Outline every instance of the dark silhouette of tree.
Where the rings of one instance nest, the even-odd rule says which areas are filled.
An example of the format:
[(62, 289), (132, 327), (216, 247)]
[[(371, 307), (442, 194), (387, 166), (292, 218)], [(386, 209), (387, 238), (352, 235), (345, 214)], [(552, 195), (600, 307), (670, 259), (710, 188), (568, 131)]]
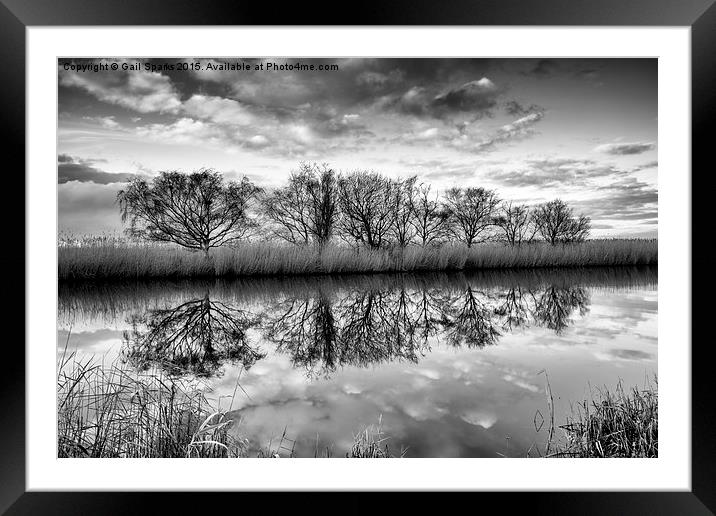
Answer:
[(449, 214), (442, 206), (438, 196), (431, 196), (429, 185), (421, 184), (415, 188), (414, 194), (411, 199), (411, 205), (413, 216), (411, 220), (418, 243), (423, 247), (440, 242), (445, 237), (447, 233)]
[(416, 337), (414, 315), (409, 304), (409, 298), (403, 288), (381, 290), (373, 289), (361, 292), (355, 292), (341, 302), (339, 310), (342, 326), (340, 334), (346, 363), (362, 366), (393, 360), (405, 360), (416, 363), (423, 352), (425, 343), (418, 341)]
[(330, 241), (338, 215), (338, 182), (335, 172), (324, 164), (320, 168), (313, 164), (307, 183), (307, 187), (311, 204), (310, 216), (311, 224), (310, 228), (314, 238), (321, 249)]
[(589, 217), (582, 216), (576, 217), (573, 214), (573, 210), (563, 201), (559, 199), (542, 204), (536, 207), (533, 214), (533, 219), (538, 231), (544, 240), (552, 245), (559, 243), (580, 242), (584, 241), (589, 234), (591, 227), (591, 222)]
[(495, 218), (495, 224), (500, 229), (503, 239), (511, 246), (520, 246), (524, 243), (530, 242), (534, 239), (537, 229), (529, 209), (526, 205), (515, 205), (511, 202), (503, 202), (497, 211)]
[(265, 325), (267, 339), (277, 344), (278, 351), (290, 354), (293, 364), (304, 367), (310, 376), (319, 376), (334, 371), (341, 360), (341, 347), (338, 341), (338, 324), (333, 313), (333, 301), (320, 289), (315, 295), (302, 298), (289, 299), (272, 308)]
[(301, 163), (298, 171), (292, 172), (287, 185), (267, 194), (262, 200), (263, 213), (276, 225), (275, 235), (293, 244), (304, 245), (314, 241), (321, 249), (330, 240), (337, 216), (337, 179), (333, 170), (324, 165)]
[(455, 188), (448, 189), (445, 195), (444, 203), (450, 216), (452, 233), (470, 248), (476, 242), (484, 240), (488, 230), (494, 225), (494, 217), (495, 211), (500, 201), (497, 195), (494, 191), (481, 188)]
[(158, 365), (173, 374), (192, 374), (202, 377), (216, 376), (224, 363), (240, 363), (247, 369), (266, 355), (249, 345), (246, 333), (247, 329), (257, 323), (257, 319), (252, 315), (217, 301), (211, 301), (208, 294), (203, 298), (189, 301), (171, 309), (152, 310), (131, 320), (133, 330), (124, 332), (123, 357), (136, 367), (145, 369), (152, 365)]
[(416, 189), (415, 184), (417, 179), (416, 175), (411, 177), (394, 181), (393, 188), (393, 196), (391, 204), (392, 218), (392, 222), (390, 231), (392, 239), (398, 247), (403, 248), (407, 247), (415, 235), (415, 231), (413, 205), (413, 199), (416, 193)]
[(577, 309), (580, 315), (588, 313), (590, 301), (588, 291), (584, 288), (571, 286), (563, 287), (550, 285), (537, 295), (535, 299), (534, 314), (535, 322), (552, 330), (559, 335), (572, 323), (571, 317)]
[(429, 288), (425, 282), (408, 288), (402, 279), (386, 286), (358, 288), (332, 296), (318, 288), (301, 296), (285, 299), (271, 306), (260, 316), (265, 338), (277, 344), (277, 351), (289, 355), (294, 366), (305, 368), (308, 377), (328, 377), (338, 369), (347, 366), (366, 367), (380, 363), (403, 360), (416, 363), (430, 348), (430, 339), (434, 338), (455, 347), (480, 348), (497, 343), (503, 332), (538, 324), (559, 333), (569, 326), (576, 309), (583, 314), (588, 310), (589, 301), (588, 292), (580, 287), (549, 285), (540, 289), (524, 289), (518, 286), (481, 292), (466, 282), (457, 288)]
[(394, 360), (407, 360), (416, 362), (423, 351), (427, 340), (427, 336), (418, 335), (417, 305), (405, 289), (397, 289), (354, 291), (341, 300), (330, 297), (319, 290), (301, 298), (288, 299), (269, 309), (263, 318), (266, 338), (277, 344), (277, 350), (289, 354), (294, 365), (299, 365), (305, 368), (309, 376), (328, 376), (340, 367), (349, 366), (366, 367), (373, 364)]
[(340, 222), (343, 238), (350, 242), (363, 244), (372, 249), (377, 249), (386, 245), (393, 220), (392, 204), (395, 194), (395, 185), (393, 181), (375, 172), (363, 171), (355, 171), (338, 179)]
[(495, 314), (502, 319), (502, 328), (508, 331), (518, 328), (528, 326), (531, 320), (530, 301), (534, 301), (533, 293), (529, 290), (525, 291), (520, 287), (512, 287), (498, 293), (498, 298), (501, 302), (495, 307)]
[(454, 346), (458, 347), (465, 345), (470, 348), (476, 347), (480, 348), (496, 343), (500, 333), (495, 323), (495, 309), (491, 300), (468, 285), (460, 295), (447, 297), (443, 311), (445, 318), (444, 326), (446, 333), (445, 338), (447, 342)]
[(175, 172), (164, 172), (150, 181), (143, 178), (133, 179), (117, 196), (123, 223), (129, 221), (129, 227), (126, 231), (129, 235), (159, 242), (171, 242), (193, 250), (201, 250), (208, 256), (209, 249), (227, 244), (245, 237), (256, 225), (248, 212), (249, 204), (261, 190), (245, 177), (239, 182), (224, 182), (221, 174), (209, 169), (201, 169), (190, 174)]
[(438, 292), (431, 290), (424, 285), (413, 295), (414, 313), (414, 331), (416, 336), (422, 343), (426, 344), (429, 338), (435, 336), (441, 331), (445, 318), (441, 308), (441, 302)]

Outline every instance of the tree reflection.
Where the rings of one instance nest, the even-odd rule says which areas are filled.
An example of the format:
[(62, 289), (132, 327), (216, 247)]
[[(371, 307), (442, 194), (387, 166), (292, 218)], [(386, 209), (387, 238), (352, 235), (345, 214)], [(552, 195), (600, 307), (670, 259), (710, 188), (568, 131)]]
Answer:
[(211, 300), (207, 292), (206, 297), (185, 302), (172, 309), (152, 310), (144, 314), (131, 317), (132, 330), (124, 332), (123, 357), (138, 369), (146, 369), (153, 365), (157, 365), (174, 374), (190, 373), (203, 377), (216, 376), (224, 363), (241, 363), (247, 369), (265, 355), (248, 344), (246, 330), (256, 322), (256, 317), (244, 311), (235, 309), (221, 302)]
[(561, 334), (571, 325), (576, 314), (585, 315), (590, 302), (588, 290), (578, 286), (547, 283), (504, 288), (493, 285), (481, 287), (462, 274), (429, 279), (406, 277), (362, 281), (347, 288), (331, 288), (330, 282), (307, 283), (301, 288), (288, 289), (278, 297), (262, 303), (262, 312), (254, 314), (235, 308), (226, 303), (210, 299), (209, 295), (185, 302), (172, 309), (150, 311), (132, 319), (132, 330), (125, 332), (123, 354), (128, 361), (141, 368), (158, 365), (174, 373), (188, 372), (200, 376), (217, 375), (225, 362), (240, 363), (247, 368), (265, 355), (248, 341), (247, 330), (254, 325), (267, 340), (275, 344), (278, 352), (288, 355), (294, 366), (304, 368), (310, 376), (328, 376), (343, 366), (366, 367), (385, 362), (397, 361), (418, 362), (437, 342), (456, 347), (480, 348), (496, 344), (503, 334), (531, 326), (540, 326)]
[(274, 307), (275, 314), (267, 328), (266, 336), (269, 340), (278, 344), (278, 349), (289, 354), (294, 364), (303, 366), (310, 370), (317, 364), (322, 364), (327, 370), (333, 370), (340, 359), (340, 350), (337, 341), (337, 329), (331, 300), (321, 291), (316, 296), (302, 299), (289, 299)]
[(533, 291), (519, 287), (511, 287), (501, 292), (498, 296), (499, 301), (494, 312), (501, 320), (503, 329), (508, 331), (529, 325), (531, 320), (532, 312), (530, 308), (530, 302), (534, 303), (535, 300)]
[(266, 338), (278, 345), (278, 351), (290, 354), (293, 364), (304, 367), (310, 376), (328, 375), (340, 367), (348, 365), (363, 367), (382, 362), (400, 359), (416, 362), (421, 354), (426, 338), (421, 339), (416, 330), (418, 326), (414, 318), (413, 302), (405, 290), (385, 291), (370, 289), (363, 291), (354, 291), (339, 299), (330, 297), (319, 289), (314, 295), (303, 298), (290, 298), (273, 307), (266, 318), (265, 331)]
[(263, 316), (264, 337), (277, 344), (278, 351), (289, 354), (294, 365), (304, 367), (310, 376), (326, 376), (343, 366), (365, 367), (382, 362), (401, 360), (416, 362), (429, 350), (431, 343), (445, 342), (455, 347), (480, 348), (497, 343), (502, 333), (533, 325), (543, 326), (560, 334), (572, 322), (571, 318), (576, 311), (583, 315), (588, 310), (589, 300), (588, 290), (578, 287), (550, 285), (532, 288), (478, 289), (463, 277), (462, 281), (439, 288), (429, 288), (426, 283), (416, 282), (409, 285), (400, 281), (382, 286), (327, 293), (321, 288), (305, 291), (301, 297), (288, 297), (267, 309)]
[(445, 326), (446, 340), (452, 345), (458, 347), (465, 345), (470, 348), (481, 347), (495, 343), (500, 334), (497, 328), (496, 308), (494, 304), (494, 299), (485, 294), (475, 290), (469, 284), (464, 291), (448, 301), (445, 305)]
[(546, 288), (535, 297), (534, 311), (533, 312), (536, 323), (555, 331), (556, 334), (561, 334), (571, 323), (571, 316), (577, 309), (580, 315), (585, 315), (588, 311), (589, 299), (589, 295), (587, 290), (580, 287), (559, 287), (552, 285)]

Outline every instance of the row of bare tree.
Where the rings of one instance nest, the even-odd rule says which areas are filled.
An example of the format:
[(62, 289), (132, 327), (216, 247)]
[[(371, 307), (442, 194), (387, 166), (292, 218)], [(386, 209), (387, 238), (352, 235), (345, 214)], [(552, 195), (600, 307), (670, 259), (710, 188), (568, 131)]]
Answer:
[(451, 188), (441, 197), (425, 183), (418, 183), (416, 175), (401, 179), (393, 179), (372, 171), (355, 171), (345, 174), (337, 174), (326, 165), (302, 163), (298, 171), (291, 173), (287, 185), (264, 195), (262, 201), (263, 212), (273, 225), (276, 236), (294, 244), (316, 244), (323, 247), (334, 234), (352, 244), (364, 245), (373, 249), (389, 246), (405, 247), (411, 244), (426, 246), (446, 241), (459, 241), (470, 247), (476, 243), (498, 239), (514, 246), (533, 241), (538, 236), (551, 244), (583, 241), (590, 232), (590, 218), (583, 216), (575, 217), (570, 206), (558, 199), (532, 208), (501, 200), (495, 191), (477, 187)]
[(220, 173), (205, 169), (189, 174), (164, 172), (152, 180), (134, 179), (117, 195), (123, 221), (130, 223), (127, 232), (132, 236), (163, 242), (172, 242), (191, 249), (204, 251), (242, 239), (259, 227), (270, 227), (270, 235), (297, 245), (316, 245), (321, 249), (334, 237), (353, 245), (377, 249), (389, 247), (404, 248), (412, 244), (427, 246), (453, 241), (462, 242), (468, 247), (480, 242), (495, 240), (518, 246), (539, 238), (551, 244), (583, 241), (590, 233), (590, 218), (574, 215), (572, 208), (559, 199), (532, 207), (501, 200), (495, 191), (479, 187), (451, 188), (441, 196), (424, 183), (419, 183), (416, 176), (394, 179), (373, 171), (358, 170), (347, 173), (337, 173), (326, 164), (301, 163), (297, 171), (292, 172), (285, 186), (269, 191), (262, 190), (245, 177), (241, 181), (225, 183)]

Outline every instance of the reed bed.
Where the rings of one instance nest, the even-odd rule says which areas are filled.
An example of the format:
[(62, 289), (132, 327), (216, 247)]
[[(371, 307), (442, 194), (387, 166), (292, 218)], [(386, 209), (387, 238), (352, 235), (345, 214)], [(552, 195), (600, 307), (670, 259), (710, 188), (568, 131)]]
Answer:
[(59, 364), (57, 384), (58, 408), (58, 457), (119, 458), (148, 458), (153, 457), (172, 458), (243, 457), (249, 443), (229, 433), (232, 422), (223, 411), (215, 410), (207, 400), (202, 389), (195, 382), (175, 378), (156, 370), (140, 373), (132, 372), (116, 361), (107, 366), (92, 360), (80, 361), (72, 354), (62, 357)]
[(551, 246), (542, 242), (513, 247), (497, 243), (482, 244), (469, 248), (457, 245), (424, 248), (413, 246), (403, 249), (368, 250), (336, 246), (327, 247), (321, 252), (312, 247), (286, 246), (267, 243), (248, 243), (240, 246), (213, 249), (208, 259), (203, 254), (169, 246), (122, 244), (68, 245), (58, 246), (58, 274), (60, 280), (103, 279), (128, 279), (259, 276), (437, 271), (461, 271), (490, 269), (657, 265), (658, 246), (656, 240), (614, 240), (592, 240), (583, 243)]
[(655, 378), (642, 389), (635, 387), (625, 392), (620, 381), (614, 390), (601, 389), (592, 394), (592, 399), (585, 400), (573, 407), (572, 414), (567, 417), (567, 424), (559, 426), (565, 433), (565, 440), (556, 446), (556, 451), (547, 456), (554, 457), (589, 457), (593, 458), (616, 457), (658, 458), (658, 403), (657, 382)]
[[(242, 458), (248, 456), (250, 444), (247, 439), (235, 436), (232, 430), (233, 420), (228, 417), (229, 411), (218, 410), (206, 399), (204, 386), (195, 380), (168, 375), (159, 369), (138, 373), (119, 361), (106, 365), (96, 360), (77, 360), (75, 353), (63, 353), (58, 363), (57, 386), (57, 428), (58, 432), (57, 453), (59, 458)], [(392, 458), (379, 419), (378, 426), (371, 425), (355, 436), (353, 446), (344, 456), (354, 458)], [(286, 427), (282, 436), (275, 443), (270, 441), (266, 448), (259, 449), (255, 456), (261, 458), (295, 457), (295, 440), (288, 438)], [(327, 447), (325, 458), (332, 454)]]
[[(377, 425), (368, 425), (365, 429), (354, 436), (354, 441), (350, 451), (345, 456), (349, 458), (394, 458), (395, 456), (391, 454), (387, 442), (389, 438), (384, 435), (382, 428), (382, 416), (380, 416)], [(407, 450), (402, 448), (398, 457), (401, 458), (405, 456)]]

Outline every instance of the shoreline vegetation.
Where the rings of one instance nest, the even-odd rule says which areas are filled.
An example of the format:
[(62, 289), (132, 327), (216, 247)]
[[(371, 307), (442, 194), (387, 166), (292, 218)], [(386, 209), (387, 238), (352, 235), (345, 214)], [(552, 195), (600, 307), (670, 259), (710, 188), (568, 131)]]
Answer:
[[(59, 360), (57, 378), (58, 429), (57, 458), (293, 458), (295, 441), (286, 438), (286, 428), (278, 440), (252, 451), (248, 440), (238, 435), (233, 426), (239, 423), (231, 418), (232, 398), (227, 410), (222, 410), (220, 401), (217, 408), (206, 396), (207, 386), (201, 382), (167, 374), (158, 369), (136, 372), (118, 360), (108, 365), (94, 360), (78, 360), (74, 352), (68, 354), (65, 350)], [(342, 456), (349, 458), (392, 458), (379, 418), (377, 425), (370, 425), (353, 436), (353, 445)], [(334, 457), (332, 446), (320, 451), (316, 448), (313, 457)], [(406, 454), (402, 449), (399, 458)]]
[[(216, 406), (206, 398), (206, 386), (195, 380), (183, 379), (155, 370), (136, 373), (118, 360), (108, 365), (91, 360), (79, 361), (74, 354), (65, 352), (59, 360), (57, 381), (58, 411), (58, 432), (57, 453), (59, 458), (147, 458), (151, 457), (174, 458), (294, 458), (295, 441), (286, 438), (286, 428), (278, 441), (252, 451), (248, 440), (239, 436), (231, 415), (232, 398), (226, 411)], [(614, 390), (603, 388), (591, 393), (591, 398), (573, 405), (565, 423), (558, 427), (565, 433), (562, 439), (554, 439), (554, 416), (552, 412), (545, 455), (539, 454), (540, 458), (578, 457), (587, 458), (622, 457), (658, 458), (658, 383), (656, 378), (640, 389), (635, 387), (625, 391), (620, 381)], [(379, 417), (377, 425), (371, 425), (354, 435), (351, 448), (337, 455), (331, 447), (314, 451), (314, 458), (346, 457), (351, 458), (401, 458), (406, 456), (409, 448), (401, 448), (398, 455), (392, 454)]]
[(632, 458), (658, 458), (658, 381), (655, 376), (654, 381), (647, 381), (644, 388), (633, 387), (626, 391), (620, 381), (613, 390), (603, 388), (591, 392), (591, 398), (580, 402), (571, 407), (571, 414), (567, 416), (567, 422), (559, 427), (564, 431), (564, 439), (556, 444), (552, 453), (547, 457)]
[(58, 247), (58, 276), (60, 280), (106, 280), (172, 278), (202, 278), (258, 276), (325, 275), (414, 272), (461, 271), (490, 269), (570, 268), (658, 265), (658, 243), (657, 239), (606, 239), (553, 245), (543, 242), (533, 242), (515, 246), (498, 243), (482, 243), (471, 247), (455, 244), (437, 246), (373, 249), (328, 245), (321, 249), (314, 246), (281, 245), (276, 243), (246, 243), (212, 249), (207, 255), (169, 244), (136, 243), (129, 240), (85, 237), (78, 239), (64, 238)]

